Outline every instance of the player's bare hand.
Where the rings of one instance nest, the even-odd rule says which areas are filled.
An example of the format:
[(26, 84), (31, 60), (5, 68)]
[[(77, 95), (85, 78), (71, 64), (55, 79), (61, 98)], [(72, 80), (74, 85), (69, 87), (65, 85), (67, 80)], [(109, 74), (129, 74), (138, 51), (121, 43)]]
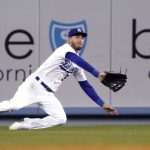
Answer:
[(98, 78), (101, 82), (103, 80), (106, 74), (107, 73), (103, 72), (101, 73), (100, 73)]
[(108, 112), (113, 115), (118, 115), (118, 113), (116, 109), (107, 104), (105, 104), (101, 107), (107, 112)]

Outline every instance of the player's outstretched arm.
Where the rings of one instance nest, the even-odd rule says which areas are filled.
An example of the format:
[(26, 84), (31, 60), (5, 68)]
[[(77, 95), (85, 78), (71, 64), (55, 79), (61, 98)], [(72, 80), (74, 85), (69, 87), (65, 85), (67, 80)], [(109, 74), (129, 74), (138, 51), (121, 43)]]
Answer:
[(87, 95), (96, 103), (100, 106), (107, 112), (108, 112), (113, 115), (117, 115), (117, 113), (116, 109), (115, 109), (107, 104), (99, 97), (94, 89), (89, 83), (86, 79), (85, 81), (79, 81), (79, 84), (80, 86)]

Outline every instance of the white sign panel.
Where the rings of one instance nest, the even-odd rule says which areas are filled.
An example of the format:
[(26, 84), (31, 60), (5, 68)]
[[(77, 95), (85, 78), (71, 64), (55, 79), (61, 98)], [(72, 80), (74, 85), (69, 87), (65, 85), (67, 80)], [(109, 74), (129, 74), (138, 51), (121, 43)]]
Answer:
[(7, 0), (1, 0), (0, 3), (0, 38), (0, 93), (0, 101), (3, 101), (5, 99), (9, 99), (13, 96), (17, 89), (18, 85), (19, 85), (37, 68), (38, 64), (38, 29), (38, 2), (36, 1), (24, 0), (15, 0), (11, 1)]
[(112, 104), (116, 106), (136, 106), (141, 107), (146, 106), (150, 106), (150, 91), (149, 93), (150, 87), (150, 22), (149, 15), (150, 9), (149, 11), (150, 1), (148, 0), (142, 0), (144, 1), (136, 0), (126, 0), (122, 1), (118, 0), (114, 0), (112, 8), (112, 69), (116, 70), (117, 69), (122, 66), (122, 68), (125, 72), (126, 67), (129, 70), (127, 71), (128, 77), (128, 82), (125, 88), (121, 91), (112, 95)]

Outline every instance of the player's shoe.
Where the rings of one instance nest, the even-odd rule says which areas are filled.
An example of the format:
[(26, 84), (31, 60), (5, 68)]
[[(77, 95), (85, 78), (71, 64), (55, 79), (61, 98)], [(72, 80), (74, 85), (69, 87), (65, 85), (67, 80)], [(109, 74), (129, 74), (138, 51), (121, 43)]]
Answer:
[(13, 124), (9, 126), (9, 130), (16, 130), (27, 129), (27, 128), (24, 123), (25, 122), (17, 122), (13, 123)]

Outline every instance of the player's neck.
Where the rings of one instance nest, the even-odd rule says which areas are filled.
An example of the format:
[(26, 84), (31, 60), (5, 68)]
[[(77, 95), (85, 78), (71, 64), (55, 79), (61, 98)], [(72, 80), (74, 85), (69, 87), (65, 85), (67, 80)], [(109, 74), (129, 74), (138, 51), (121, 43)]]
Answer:
[(75, 45), (69, 44), (74, 50), (77, 54), (80, 50), (81, 49), (77, 49), (73, 46)]

